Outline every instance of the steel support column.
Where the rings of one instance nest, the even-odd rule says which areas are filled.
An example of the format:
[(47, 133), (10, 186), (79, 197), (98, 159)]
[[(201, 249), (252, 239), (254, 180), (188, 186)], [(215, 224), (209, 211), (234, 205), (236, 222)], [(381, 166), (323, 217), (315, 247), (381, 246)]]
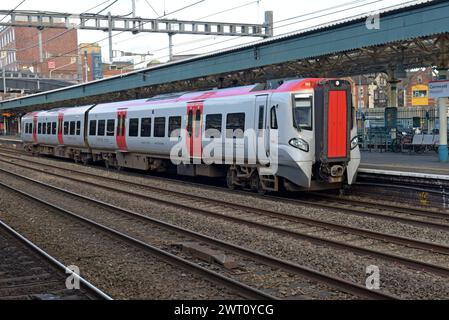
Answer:
[[(440, 129), (439, 130), (440, 142), (438, 150), (439, 158), (439, 162), (448, 162), (448, 155), (447, 134), (448, 130), (447, 121), (448, 120), (447, 113), (448, 109), (447, 104), (448, 98), (438, 98), (439, 118)], [(439, 69), (439, 80), (447, 80), (447, 69)]]

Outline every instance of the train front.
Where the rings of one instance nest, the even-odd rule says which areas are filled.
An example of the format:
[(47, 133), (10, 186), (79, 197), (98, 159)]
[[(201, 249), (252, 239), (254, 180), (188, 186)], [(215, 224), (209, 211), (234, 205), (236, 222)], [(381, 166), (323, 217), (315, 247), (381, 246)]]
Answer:
[(296, 167), (295, 174), (291, 168), (280, 167), (281, 172), (287, 169), (289, 178), (285, 182), (285, 187), (289, 190), (294, 191), (306, 189), (311, 190), (316, 190), (340, 188), (345, 184), (350, 185), (355, 182), (360, 161), (360, 151), (358, 146), (357, 129), (355, 117), (355, 111), (352, 104), (351, 84), (345, 80), (315, 79), (309, 79), (302, 82), (300, 86), (291, 94), (292, 121), (293, 127), (282, 134), (288, 142), (284, 147), (283, 156), (294, 160)]

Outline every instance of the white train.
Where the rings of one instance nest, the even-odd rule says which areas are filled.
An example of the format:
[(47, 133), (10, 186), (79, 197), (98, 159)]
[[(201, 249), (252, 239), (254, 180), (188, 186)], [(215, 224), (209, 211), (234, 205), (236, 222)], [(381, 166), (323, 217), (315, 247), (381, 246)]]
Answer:
[(258, 84), (249, 86), (201, 92), (191, 92), (159, 96), (149, 99), (118, 102), (29, 113), (22, 118), (22, 139), (26, 150), (33, 153), (68, 158), (85, 163), (103, 161), (107, 167), (123, 167), (162, 172), (175, 172), (182, 175), (225, 178), (229, 188), (242, 187), (261, 192), (278, 190), (285, 188), (290, 191), (336, 188), (355, 182), (360, 159), (350, 85), (344, 80), (310, 78), (281, 82), (277, 88), (266, 89), (265, 85)]

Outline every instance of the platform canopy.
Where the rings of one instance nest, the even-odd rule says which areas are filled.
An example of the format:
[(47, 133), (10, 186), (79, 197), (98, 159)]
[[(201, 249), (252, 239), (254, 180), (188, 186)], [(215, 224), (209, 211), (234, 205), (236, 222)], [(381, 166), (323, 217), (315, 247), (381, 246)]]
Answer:
[(449, 0), (409, 2), (380, 12), (380, 28), (367, 27), (368, 14), (354, 17), (237, 47), (133, 72), (128, 74), (16, 99), (0, 102), (0, 109), (21, 112), (65, 106), (89, 104), (148, 97), (164, 93), (226, 87), (264, 82), (269, 79), (297, 77), (339, 77), (395, 70), (399, 73), (405, 69), (419, 67), (438, 66), (448, 52), (449, 34)]

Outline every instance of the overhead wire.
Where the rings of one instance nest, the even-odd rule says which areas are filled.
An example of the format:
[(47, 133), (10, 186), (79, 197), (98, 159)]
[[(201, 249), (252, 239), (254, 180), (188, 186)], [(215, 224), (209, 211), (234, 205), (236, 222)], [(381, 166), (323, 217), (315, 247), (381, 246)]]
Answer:
[(12, 9), (5, 15), (4, 15), (2, 19), (0, 19), (0, 22), (3, 22), (6, 17), (10, 15), (15, 11), (26, 1), (28, 0), (22, 0), (21, 2)]
[[(168, 13), (165, 13), (164, 15), (157, 18), (158, 19), (162, 18), (167, 16), (194, 6), (206, 1), (207, 0), (199, 0), (195, 2), (173, 11)], [(44, 60), (44, 62), (50, 60), (48, 59), (53, 59), (61, 57), (66, 56), (71, 53), (75, 52), (79, 52), (77, 51), (88, 47), (90, 45), (88, 44), (85, 45), (80, 47), (74, 50), (71, 50)], [(101, 42), (107, 40), (109, 40), (109, 36), (96, 41), (94, 42)], [(112, 35), (112, 37), (125, 33), (127, 31), (121, 31), (117, 33)], [(39, 61), (41, 60), (36, 60), (30, 63), (32, 63), (32, 64), (41, 62)], [(146, 22), (141, 25), (143, 25), (149, 22)]]
[[(352, 7), (313, 17), (303, 20), (296, 22), (278, 26), (273, 27), (273, 29), (279, 29), (291, 25), (301, 23), (323, 17), (335, 14), (365, 6), (385, 1), (387, 0), (375, 0), (355, 7)], [(341, 7), (345, 7), (349, 5), (361, 2), (365, 2), (369, 0), (357, 0), (355, 1), (351, 1), (340, 5), (318, 10), (298, 16), (291, 18), (297, 18), (304, 17), (324, 12)], [(220, 41), (210, 44), (198, 47), (193, 48), (183, 51), (176, 53), (179, 54), (186, 53), (195, 50), (203, 49), (209, 47), (218, 45), (224, 43), (233, 41), (240, 40), (245, 37), (239, 36)], [(155, 57), (154, 60), (162, 59), (170, 56), (168, 54), (163, 56)], [(277, 21), (278, 22), (288, 21), (292, 19), (290, 18), (281, 20)], [(261, 40), (257, 40), (245, 44), (257, 43)], [(168, 47), (166, 47), (157, 50), (160, 51), (168, 49)], [(414, 2), (417, 0), (409, 1), (410, 2)], [(138, 65), (145, 62), (135, 64)], [(338, 21), (337, 19), (333, 21)], [(301, 31), (300, 29), (296, 31)]]

